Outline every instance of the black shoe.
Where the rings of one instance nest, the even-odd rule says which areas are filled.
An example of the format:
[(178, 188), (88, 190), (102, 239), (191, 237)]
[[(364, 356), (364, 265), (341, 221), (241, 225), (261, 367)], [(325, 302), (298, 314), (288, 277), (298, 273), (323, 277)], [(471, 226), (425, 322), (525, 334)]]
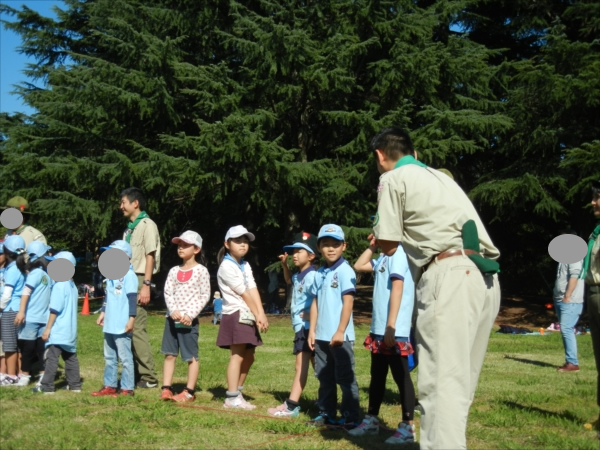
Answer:
[(158, 383), (152, 383), (144, 380), (140, 380), (136, 385), (137, 388), (145, 389), (152, 388), (156, 388), (158, 385)]

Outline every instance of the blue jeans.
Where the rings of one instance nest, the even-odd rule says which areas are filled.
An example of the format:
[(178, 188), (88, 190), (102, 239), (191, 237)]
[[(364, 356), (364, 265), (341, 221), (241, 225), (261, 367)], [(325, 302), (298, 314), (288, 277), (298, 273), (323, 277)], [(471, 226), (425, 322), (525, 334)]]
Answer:
[(122, 365), (121, 380), (120, 386), (122, 390), (134, 390), (134, 372), (133, 355), (131, 346), (132, 334), (126, 333), (118, 335), (108, 333), (104, 333), (104, 356), (105, 360), (104, 381), (104, 386), (117, 388), (118, 384), (118, 360), (120, 360)]
[(218, 312), (214, 312), (213, 325), (216, 325), (219, 320), (219, 323), (222, 319), (222, 311), (216, 311)]
[(555, 309), (558, 318), (566, 356), (566, 362), (571, 364), (578, 365), (577, 350), (577, 343), (574, 328), (578, 321), (583, 309), (583, 303), (565, 303), (561, 301), (555, 301)]

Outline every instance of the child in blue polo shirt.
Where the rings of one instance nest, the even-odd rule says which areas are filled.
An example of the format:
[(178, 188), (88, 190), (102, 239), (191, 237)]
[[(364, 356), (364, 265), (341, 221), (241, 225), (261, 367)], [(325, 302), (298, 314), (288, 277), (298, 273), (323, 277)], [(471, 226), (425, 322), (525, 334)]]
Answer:
[(20, 309), (15, 319), (15, 324), (19, 326), (18, 345), (21, 355), (21, 369), (17, 386), (27, 386), (30, 381), (30, 374), (36, 353), (42, 363), (42, 368), (39, 385), (43, 376), (43, 362), (45, 343), (41, 338), (46, 326), (49, 316), (49, 309), (52, 281), (46, 271), (47, 261), (44, 257), (51, 247), (40, 241), (33, 241), (28, 246), (29, 261), (27, 265), (27, 274), (21, 300)]
[[(62, 282), (53, 282), (52, 287), (49, 308), (50, 312), (48, 321), (41, 339), (46, 342), (45, 356), (45, 371), (40, 386), (33, 388), (32, 392), (42, 392), (46, 394), (53, 394), (55, 390), (54, 382), (58, 366), (58, 360), (61, 355), (65, 364), (65, 373), (69, 390), (73, 392), (81, 392), (80, 366), (76, 352), (77, 342), (77, 316), (78, 292), (74, 282), (70, 279)], [(66, 259), (75, 267), (76, 261), (72, 253), (63, 250), (53, 257), (45, 256), (47, 260), (51, 261), (61, 259)]]
[(378, 247), (373, 235), (369, 236), (370, 245), (357, 260), (354, 267), (357, 271), (375, 273), (372, 310), (372, 322), (370, 332), (363, 345), (371, 352), (371, 379), (369, 389), (369, 406), (365, 417), (360, 425), (349, 433), (354, 436), (361, 436), (379, 433), (379, 411), (383, 400), (388, 370), (391, 368), (393, 378), (399, 389), (402, 408), (402, 419), (395, 434), (385, 441), (389, 444), (403, 444), (415, 441), (415, 428), (413, 422), (415, 403), (415, 393), (409, 370), (408, 356), (414, 352), (409, 340), (414, 304), (415, 285), (409, 269), (407, 257), (401, 244), (391, 258), (383, 254), (376, 259), (372, 259)]
[[(285, 253), (279, 256), (286, 282), (293, 285), (293, 289), (291, 305), (291, 313), (292, 325), (295, 333), (293, 353), (296, 357), (295, 367), (296, 371), (289, 397), (283, 404), (275, 408), (269, 408), (268, 413), (276, 417), (297, 417), (300, 411), (299, 400), (307, 381), (310, 360), (314, 362), (314, 352), (309, 348), (307, 339), (310, 326), (310, 310), (313, 298), (310, 292), (316, 273), (313, 264), (317, 255), (317, 237), (309, 233), (299, 233), (296, 237), (295, 244), (283, 247)], [(287, 264), (288, 252), (293, 252), (293, 262), (299, 271), (292, 276)]]
[(20, 307), (21, 296), (25, 283), (25, 272), (26, 266), (25, 259), (26, 247), (25, 242), (21, 236), (17, 235), (10, 235), (4, 242), (4, 253), (6, 260), (6, 267), (4, 275), (5, 284), (3, 293), (0, 298), (1, 328), (1, 337), (3, 349), (5, 353), (6, 373), (4, 379), (0, 382), (0, 386), (5, 387), (16, 386), (18, 382), (18, 329), (14, 322)]
[[(321, 414), (308, 424), (316, 426), (336, 424), (348, 430), (357, 427), (359, 408), (359, 395), (355, 372), (355, 364), (353, 348), (355, 337), (352, 312), (354, 297), (356, 290), (356, 277), (354, 271), (342, 256), (346, 248), (344, 232), (338, 225), (328, 224), (320, 229), (318, 237), (318, 247), (326, 262), (326, 266), (319, 269), (310, 293), (315, 297), (310, 312), (310, 331), (308, 337), (309, 347), (315, 351), (315, 361), (317, 377), (320, 383), (318, 399)], [(341, 408), (342, 418), (339, 422), (335, 422), (337, 406), (337, 382), (342, 390), (342, 401)]]
[[(134, 392), (134, 364), (131, 343), (137, 303), (138, 279), (130, 263), (129, 269), (123, 278), (116, 280), (107, 279), (106, 292), (106, 299), (97, 322), (98, 325), (103, 326), (104, 338), (104, 356), (105, 360), (104, 381), (104, 387), (100, 390), (92, 393), (92, 396), (118, 396), (118, 361), (121, 360), (122, 368), (120, 386), (120, 395), (133, 396)], [(116, 249), (123, 250), (130, 260), (132, 256), (132, 249), (130, 244), (122, 240), (116, 240), (107, 247), (103, 247), (99, 250)]]

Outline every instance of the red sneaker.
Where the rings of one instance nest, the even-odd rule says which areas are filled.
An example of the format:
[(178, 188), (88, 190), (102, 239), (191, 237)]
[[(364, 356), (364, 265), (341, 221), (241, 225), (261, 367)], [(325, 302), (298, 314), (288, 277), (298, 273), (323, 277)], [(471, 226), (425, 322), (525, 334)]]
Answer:
[(195, 400), (195, 396), (191, 394), (186, 390), (184, 389), (182, 392), (172, 397), (171, 400), (179, 403), (192, 402)]
[(172, 399), (173, 397), (173, 392), (168, 388), (163, 388), (161, 393), (160, 398), (161, 400), (168, 401)]
[(566, 363), (561, 367), (560, 367), (556, 369), (560, 372), (579, 372), (579, 366), (571, 363)]
[(104, 386), (101, 390), (94, 392), (91, 393), (91, 395), (96, 397), (103, 396), (108, 396), (117, 397), (117, 389), (112, 387), (106, 386)]
[[(123, 396), (134, 396), (134, 391), (132, 390), (121, 390), (118, 395)], [(115, 397), (117, 396), (116, 394)]]

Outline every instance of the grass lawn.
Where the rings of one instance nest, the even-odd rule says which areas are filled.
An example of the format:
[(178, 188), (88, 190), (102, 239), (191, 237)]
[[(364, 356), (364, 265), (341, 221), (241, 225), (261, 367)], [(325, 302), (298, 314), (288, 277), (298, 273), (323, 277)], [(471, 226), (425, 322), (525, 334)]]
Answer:
[[(1, 449), (46, 448), (251, 448), (384, 448), (383, 442), (392, 432), (382, 431), (378, 437), (352, 438), (343, 431), (312, 430), (303, 423), (317, 413), (314, 404), (317, 392), (317, 380), (311, 375), (301, 402), (302, 414), (297, 420), (267, 418), (266, 408), (280, 404), (289, 392), (294, 372), (294, 358), (291, 353), (293, 334), (288, 318), (272, 317), (270, 331), (263, 337), (265, 345), (257, 350), (257, 359), (246, 384), (245, 397), (259, 407), (252, 412), (222, 410), (225, 388), (225, 373), (229, 352), (215, 347), (218, 326), (214, 328), (207, 317), (201, 320), (200, 343), (200, 372), (197, 400), (192, 408), (158, 401), (159, 389), (137, 390), (134, 398), (93, 398), (89, 393), (101, 387), (104, 364), (102, 330), (94, 324), (97, 316), (80, 316), (78, 351), (84, 390), (80, 395), (59, 389), (65, 384), (62, 372), (57, 382), (59, 390), (54, 396), (36, 395), (24, 388), (1, 388), (0, 393), (0, 445)], [(476, 398), (470, 413), (467, 435), (469, 448), (556, 448), (599, 449), (594, 432), (584, 429), (584, 424), (596, 419), (598, 412), (595, 402), (595, 371), (590, 336), (578, 336), (581, 372), (559, 374), (554, 368), (565, 361), (559, 333), (544, 336), (518, 336), (494, 334), (491, 339)], [(361, 406), (364, 412), (368, 402), (369, 354), (358, 344), (355, 349)], [(389, 374), (386, 396), (381, 415), (384, 422), (392, 428), (396, 425), (401, 413), (396, 389)], [(149, 330), (159, 376), (163, 373), (160, 349), (164, 320), (159, 314), (149, 317)], [(175, 379), (176, 388), (180, 389), (185, 383), (186, 365), (179, 359)], [(358, 325), (357, 337), (368, 334), (368, 325)], [(403, 448), (419, 448), (417, 444)]]

